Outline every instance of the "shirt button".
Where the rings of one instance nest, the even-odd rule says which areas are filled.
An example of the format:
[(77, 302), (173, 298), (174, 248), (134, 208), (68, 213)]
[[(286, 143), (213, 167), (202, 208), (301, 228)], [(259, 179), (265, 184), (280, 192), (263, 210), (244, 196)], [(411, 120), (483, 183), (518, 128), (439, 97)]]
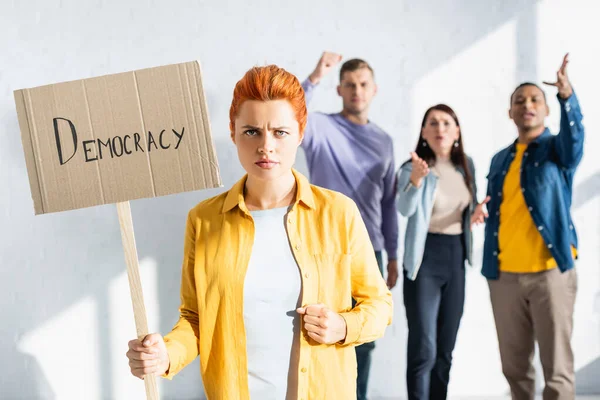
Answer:
[(500, 192), (498, 192), (498, 196), (501, 196), (503, 194)]
[(499, 216), (500, 214), (500, 213), (498, 210), (496, 213), (496, 216)]
[(494, 232), (494, 236), (498, 236), (498, 232)]
[(495, 250), (493, 253), (494, 256), (497, 256), (498, 254), (497, 250), (496, 252)]
[(532, 211), (533, 209), (533, 207), (528, 207), (529, 211)]
[(538, 167), (539, 163), (537, 162), (535, 162), (534, 165), (536, 167)]
[(502, 174), (505, 175), (506, 175), (506, 171), (503, 171)]
[(525, 188), (520, 189), (523, 191), (521, 192), (525, 192)]
[(305, 278), (309, 278), (310, 277), (310, 273), (306, 272), (308, 273), (305, 273), (304, 277), (305, 275)]
[(554, 246), (552, 244), (548, 244), (547, 248), (548, 246), (548, 249), (550, 249)]
[(528, 152), (525, 152), (524, 154), (525, 158), (528, 154)]
[(538, 230), (541, 231), (543, 230), (543, 226), (538, 226)]
[(295, 247), (296, 250), (300, 250), (300, 245), (298, 244), (296, 244)]
[(571, 121), (569, 125), (572, 126), (574, 126), (575, 122), (574, 124), (574, 121)]
[(306, 373), (307, 371), (307, 370), (304, 366), (301, 370), (302, 373)]
[(573, 225), (570, 225), (569, 228), (571, 230), (573, 230)]

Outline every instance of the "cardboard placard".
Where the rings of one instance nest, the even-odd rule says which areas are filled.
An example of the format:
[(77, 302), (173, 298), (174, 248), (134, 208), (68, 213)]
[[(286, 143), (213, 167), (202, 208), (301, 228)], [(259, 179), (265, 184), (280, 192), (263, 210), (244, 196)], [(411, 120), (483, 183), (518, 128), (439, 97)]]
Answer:
[[(129, 200), (166, 195), (221, 186), (218, 164), (211, 135), (207, 109), (198, 62), (190, 62), (14, 91), (15, 99), (35, 213), (42, 214), (112, 203), (116, 203), (129, 282), (137, 334), (140, 341), (149, 333), (139, 272), (139, 266)], [(147, 400), (159, 400), (155, 376), (147, 375), (144, 379)]]
[(198, 62), (177, 64), (14, 91), (35, 213), (40, 214), (80, 208), (221, 186), (217, 159), (210, 131), (207, 109)]

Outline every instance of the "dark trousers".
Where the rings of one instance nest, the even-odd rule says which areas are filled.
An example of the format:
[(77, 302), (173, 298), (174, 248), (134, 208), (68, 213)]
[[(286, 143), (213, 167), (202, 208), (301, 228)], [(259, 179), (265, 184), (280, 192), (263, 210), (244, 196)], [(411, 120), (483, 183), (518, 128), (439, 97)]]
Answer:
[[(367, 400), (367, 391), (368, 381), (371, 364), (371, 354), (375, 346), (375, 342), (369, 342), (358, 346), (355, 348), (357, 361), (357, 400)], [(380, 271), (383, 276), (383, 260), (381, 251), (376, 251), (375, 254)]]
[(465, 272), (464, 265), (465, 255), (462, 235), (446, 235), (428, 233), (422, 264), (414, 281), (409, 280), (404, 273), (404, 300), (408, 325), (407, 370), (407, 387), (409, 400), (446, 400), (453, 351), (460, 322), (463, 312), (465, 293)]

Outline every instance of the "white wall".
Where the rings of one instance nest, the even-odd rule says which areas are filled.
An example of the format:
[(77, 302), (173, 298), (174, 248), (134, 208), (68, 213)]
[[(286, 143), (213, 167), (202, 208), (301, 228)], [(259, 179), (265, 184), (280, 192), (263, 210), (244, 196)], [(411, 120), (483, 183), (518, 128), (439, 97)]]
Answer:
[[(228, 136), (228, 109), (233, 86), (246, 69), (256, 64), (276, 63), (304, 78), (313, 68), (322, 50), (331, 49), (350, 57), (363, 57), (373, 65), (380, 88), (371, 117), (394, 137), (399, 162), (414, 145), (423, 111), (431, 104), (445, 102), (455, 108), (461, 120), (467, 151), (475, 158), (479, 186), (483, 187), (491, 155), (517, 135), (506, 113), (511, 90), (522, 80), (552, 80), (566, 50), (571, 52), (570, 74), (586, 117), (586, 153), (576, 177), (573, 213), (580, 236), (579, 289), (575, 317), (574, 343), (579, 393), (600, 393), (600, 166), (594, 153), (600, 146), (598, 55), (600, 51), (596, 1), (471, 0), (381, 1), (348, 0), (287, 2), (279, 1), (196, 1), (88, 0), (1, 0), (0, 11), (0, 301), (0, 399), (143, 399), (143, 384), (128, 374), (126, 343), (135, 333), (115, 207), (109, 206), (34, 217), (12, 93), (15, 89), (165, 64), (201, 59), (212, 125), (225, 186), (229, 186), (243, 174)], [(187, 211), (200, 200), (220, 192), (215, 190), (131, 202), (151, 329), (167, 332), (176, 319), (184, 222)], [(486, 282), (479, 273), (483, 234), (481, 229), (476, 234), (477, 265), (468, 272), (466, 309), (455, 352), (450, 391), (453, 396), (493, 397), (508, 393), (502, 376)], [(396, 302), (395, 320), (376, 349), (370, 392), (373, 397), (403, 397), (404, 390), (406, 326), (400, 286), (392, 291)], [(161, 382), (163, 399), (202, 398), (197, 361), (171, 382)], [(336, 79), (334, 73), (323, 82), (310, 109), (336, 112), (341, 106), (334, 90)], [(557, 129), (559, 112), (552, 87), (548, 91), (552, 114), (547, 123)], [(306, 172), (303, 155), (297, 167)]]

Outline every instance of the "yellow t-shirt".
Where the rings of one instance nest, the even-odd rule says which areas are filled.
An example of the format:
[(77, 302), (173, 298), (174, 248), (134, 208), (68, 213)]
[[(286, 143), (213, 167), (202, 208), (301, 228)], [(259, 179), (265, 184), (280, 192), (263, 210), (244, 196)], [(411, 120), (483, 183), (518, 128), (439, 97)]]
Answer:
[[(530, 214), (521, 189), (520, 178), (520, 173), (523, 155), (528, 145), (517, 143), (516, 148), (516, 154), (505, 177), (500, 208), (499, 247), (499, 267), (501, 271), (515, 273), (533, 273), (552, 269), (557, 267), (557, 263), (550, 253)], [(576, 256), (576, 251), (573, 247), (573, 255)]]

